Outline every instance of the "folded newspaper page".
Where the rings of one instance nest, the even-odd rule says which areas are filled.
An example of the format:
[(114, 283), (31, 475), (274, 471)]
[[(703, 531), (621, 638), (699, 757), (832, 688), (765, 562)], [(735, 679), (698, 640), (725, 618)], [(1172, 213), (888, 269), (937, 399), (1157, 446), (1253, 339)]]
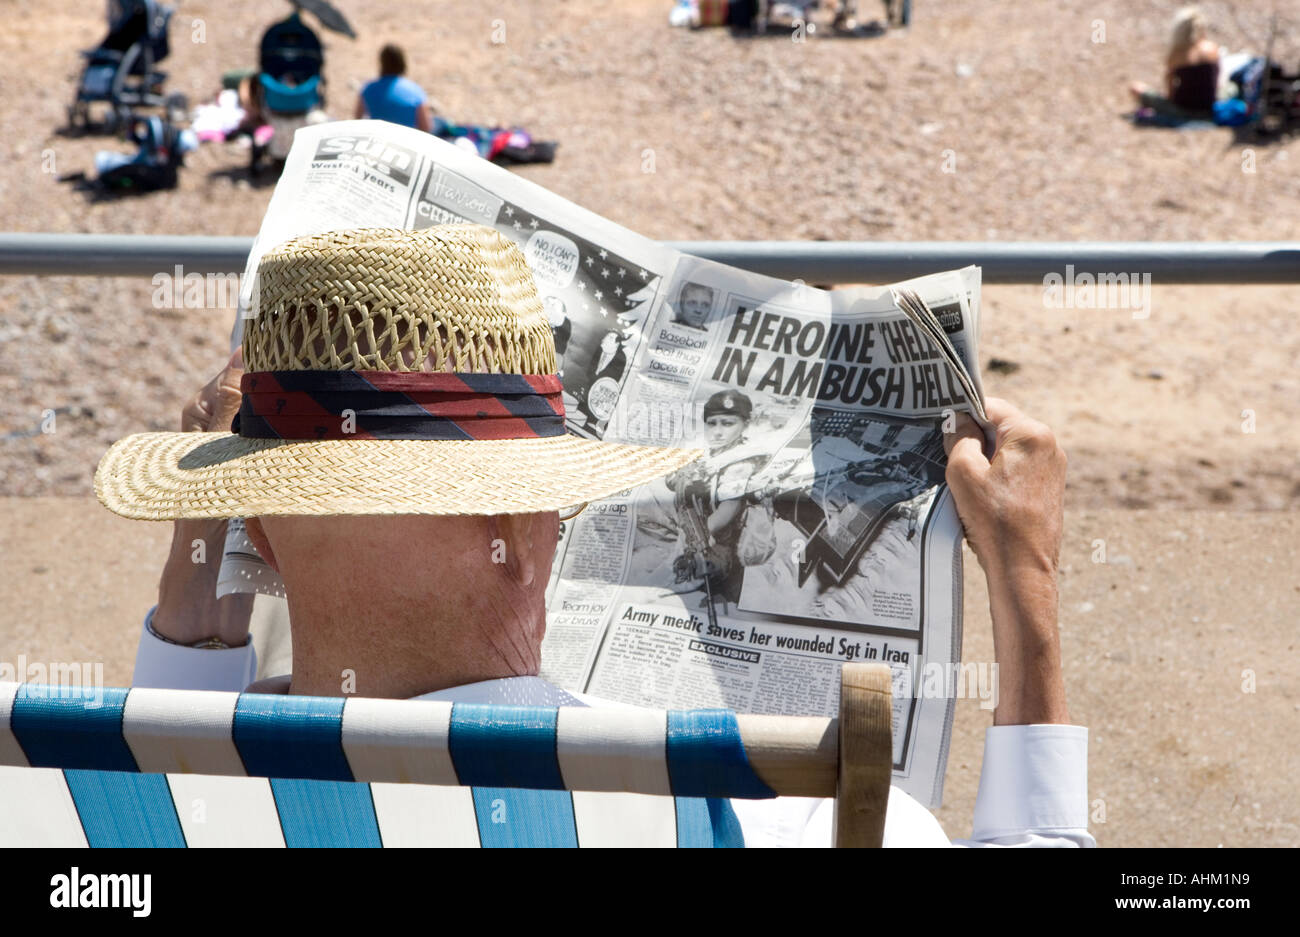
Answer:
[[(569, 429), (578, 435), (613, 441), (703, 448), (708, 455), (673, 475), (596, 503), (563, 525), (550, 586), (541, 676), (571, 691), (656, 708), (724, 707), (755, 713), (834, 715), (842, 662), (883, 661), (894, 671), (894, 781), (924, 804), (940, 804), (955, 695), (961, 690), (962, 531), (944, 480), (943, 430), (960, 410), (982, 417), (977, 350), (980, 280), (975, 267), (885, 287), (824, 291), (685, 255), (612, 223), (472, 154), (418, 131), (374, 121), (346, 121), (299, 130), (247, 264), (242, 308), (255, 315), (255, 270), (263, 252), (291, 237), (343, 227), (392, 226), (416, 229), (451, 222), (485, 223), (519, 244), (531, 268), (555, 337)], [(275, 593), (282, 588), (234, 523), (223, 565), (221, 590)]]

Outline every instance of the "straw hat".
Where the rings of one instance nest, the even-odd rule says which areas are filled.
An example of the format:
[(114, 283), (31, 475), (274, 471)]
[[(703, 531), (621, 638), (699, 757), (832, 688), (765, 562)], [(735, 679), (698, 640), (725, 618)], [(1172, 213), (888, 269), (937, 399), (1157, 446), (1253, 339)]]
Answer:
[(382, 228), (348, 230), (297, 238), (265, 254), (257, 271), (257, 317), (246, 321), (242, 406), (231, 433), (150, 433), (131, 436), (114, 444), (100, 462), (95, 478), (96, 495), (107, 508), (125, 517), (157, 520), (272, 515), (524, 513), (559, 509), (610, 495), (670, 473), (698, 457), (698, 450), (624, 445), (582, 439), (566, 433), (552, 334), (521, 250), (494, 230), (478, 225), (448, 225), (417, 232)]

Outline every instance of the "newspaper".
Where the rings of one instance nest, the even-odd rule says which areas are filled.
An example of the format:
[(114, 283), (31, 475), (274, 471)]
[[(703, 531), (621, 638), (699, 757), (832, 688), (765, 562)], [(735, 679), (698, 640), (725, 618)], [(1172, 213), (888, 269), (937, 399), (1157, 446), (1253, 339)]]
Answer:
[[(451, 222), (485, 223), (519, 244), (533, 273), (556, 340), (568, 427), (581, 436), (612, 441), (703, 448), (708, 455), (674, 475), (590, 505), (562, 526), (549, 591), (541, 676), (571, 691), (658, 708), (728, 707), (742, 712), (832, 715), (837, 709), (840, 665), (847, 661), (887, 662), (894, 672), (894, 782), (925, 804), (940, 804), (954, 704), (953, 675), (960, 660), (962, 604), (961, 528), (944, 479), (943, 427), (960, 410), (982, 417), (977, 348), (980, 281), (977, 267), (934, 275), (889, 287), (825, 291), (688, 256), (629, 231), (453, 145), (410, 129), (373, 121), (346, 121), (299, 130), (248, 261), (241, 304), (244, 316), (256, 313), (255, 269), (263, 252), (291, 237), (343, 227), (390, 226), (416, 229)], [(283, 593), (236, 524), (231, 527), (221, 590)]]

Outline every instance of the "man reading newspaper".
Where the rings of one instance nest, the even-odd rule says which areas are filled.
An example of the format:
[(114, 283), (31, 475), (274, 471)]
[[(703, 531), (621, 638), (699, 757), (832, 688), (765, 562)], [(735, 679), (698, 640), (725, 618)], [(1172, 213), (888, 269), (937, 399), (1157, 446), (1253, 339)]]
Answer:
[[(247, 597), (215, 598), (215, 566), (190, 561), (195, 538), (219, 550), (227, 517), (246, 517), (250, 539), (283, 580), (293, 634), (292, 674), (253, 690), (548, 706), (613, 705), (540, 679), (547, 592), (562, 507), (604, 497), (684, 468), (699, 454), (693, 450), (583, 440), (566, 432), (552, 336), (532, 276), (516, 245), (482, 225), (447, 225), (419, 232), (370, 228), (295, 238), (265, 253), (259, 262), (259, 314), (244, 330), (242, 353), (186, 409), (185, 428), (204, 432), (138, 435), (116, 443), (95, 475), (100, 501), (123, 516), (176, 521), (173, 549), (160, 582), (159, 602), (146, 618), (136, 664), (136, 686), (245, 690), (257, 666), (248, 636)], [(1056, 623), (1056, 567), (1061, 535), (1065, 459), (1049, 430), (1002, 401), (988, 400), (984, 409), (997, 432), (989, 455), (981, 432), (963, 415), (945, 436), (947, 478), (968, 537), (988, 577), (1001, 692), (986, 747), (972, 845), (1093, 845), (1086, 828), (1086, 729), (1068, 725)], [(831, 803), (808, 799), (700, 804), (695, 839), (684, 843), (683, 806), (667, 798), (604, 794), (599, 803), (563, 792), (511, 792), (509, 845), (830, 845)], [(949, 842), (931, 813), (893, 787), (886, 816), (885, 845), (940, 845)], [(403, 816), (408, 835), (449, 802), (432, 788)], [(207, 793), (212, 811), (252, 779), (240, 779)], [(502, 842), (479, 812), (478, 842)], [(292, 789), (275, 790), (278, 811), (295, 808)], [(385, 800), (387, 785), (373, 785), (376, 806)]]

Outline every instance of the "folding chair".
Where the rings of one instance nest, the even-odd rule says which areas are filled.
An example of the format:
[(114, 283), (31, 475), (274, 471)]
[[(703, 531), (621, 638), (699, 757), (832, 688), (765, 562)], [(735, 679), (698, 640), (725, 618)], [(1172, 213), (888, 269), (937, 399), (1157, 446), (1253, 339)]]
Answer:
[(729, 710), (663, 711), (616, 708), (507, 707), (426, 701), (280, 696), (155, 689), (101, 689), (0, 683), (0, 766), (0, 833), (0, 845), (183, 846), (246, 844), (285, 845), (616, 845), (619, 831), (608, 794), (580, 792), (627, 792), (649, 795), (676, 839), (663, 843), (662, 831), (648, 830), (639, 844), (721, 845), (713, 811), (722, 798), (836, 797), (836, 846), (880, 846), (892, 763), (891, 671), (882, 664), (845, 664), (838, 719), (735, 714)]

